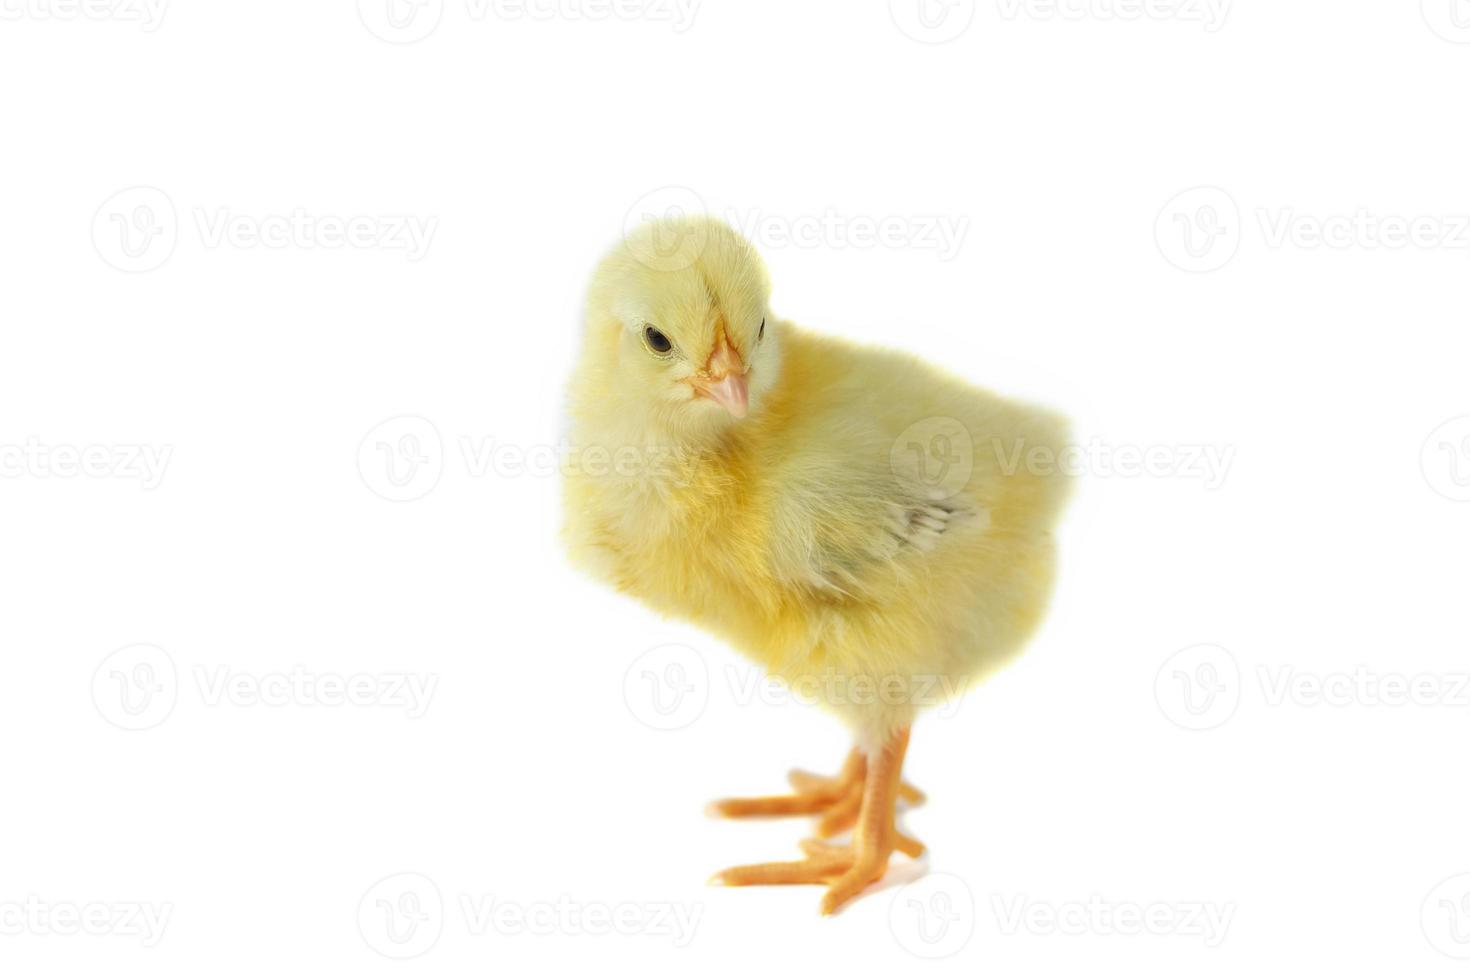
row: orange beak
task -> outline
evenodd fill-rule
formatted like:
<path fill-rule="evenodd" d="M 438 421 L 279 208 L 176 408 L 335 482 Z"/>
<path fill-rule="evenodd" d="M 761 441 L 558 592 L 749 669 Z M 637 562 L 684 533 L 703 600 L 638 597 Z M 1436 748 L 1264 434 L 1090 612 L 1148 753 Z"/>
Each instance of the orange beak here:
<path fill-rule="evenodd" d="M 715 348 L 705 369 L 692 379 L 696 393 L 710 398 L 722 406 L 736 419 L 744 419 L 748 410 L 748 396 L 747 373 L 736 351 L 730 346 L 722 328 L 717 335 Z"/>

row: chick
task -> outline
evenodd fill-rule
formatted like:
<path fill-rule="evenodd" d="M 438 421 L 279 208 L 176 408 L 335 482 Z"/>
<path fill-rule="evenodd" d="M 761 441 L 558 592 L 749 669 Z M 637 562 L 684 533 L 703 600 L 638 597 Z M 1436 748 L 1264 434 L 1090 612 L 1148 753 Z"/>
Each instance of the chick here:
<path fill-rule="evenodd" d="M 1043 614 L 1054 578 L 1054 527 L 1067 492 L 1067 478 L 1054 465 L 1036 465 L 1067 446 L 1066 422 L 1050 412 L 1000 399 L 907 355 L 864 347 L 807 332 L 772 315 L 767 274 L 755 249 L 725 224 L 701 216 L 657 220 L 630 232 L 596 269 L 587 297 L 582 351 L 570 384 L 571 442 L 585 459 L 612 460 L 611 465 L 567 467 L 564 537 L 575 562 L 658 611 L 704 626 L 793 687 L 816 697 L 851 728 L 855 747 L 835 778 L 792 772 L 793 795 L 718 801 L 712 810 L 722 816 L 812 814 L 821 818 L 802 860 L 729 868 L 716 877 L 723 884 L 826 883 L 822 912 L 831 913 L 883 875 L 895 849 L 915 857 L 924 849 L 895 826 L 897 804 L 921 798 L 900 776 L 915 714 L 994 670 L 1018 651 Z M 851 829 L 848 845 L 826 840 Z"/>

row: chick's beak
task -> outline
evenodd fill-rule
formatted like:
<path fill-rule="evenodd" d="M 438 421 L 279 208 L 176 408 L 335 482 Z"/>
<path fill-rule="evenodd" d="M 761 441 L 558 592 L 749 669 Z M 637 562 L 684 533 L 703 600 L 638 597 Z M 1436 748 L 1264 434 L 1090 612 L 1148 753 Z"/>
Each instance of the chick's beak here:
<path fill-rule="evenodd" d="M 744 419 L 748 410 L 748 394 L 747 373 L 738 354 L 729 343 L 721 328 L 707 367 L 694 381 L 695 391 L 710 398 L 722 406 L 736 419 Z"/>
<path fill-rule="evenodd" d="M 736 419 L 742 419 L 746 416 L 748 408 L 748 387 L 745 375 L 731 372 L 718 380 L 701 386 L 700 390 L 726 409 Z"/>

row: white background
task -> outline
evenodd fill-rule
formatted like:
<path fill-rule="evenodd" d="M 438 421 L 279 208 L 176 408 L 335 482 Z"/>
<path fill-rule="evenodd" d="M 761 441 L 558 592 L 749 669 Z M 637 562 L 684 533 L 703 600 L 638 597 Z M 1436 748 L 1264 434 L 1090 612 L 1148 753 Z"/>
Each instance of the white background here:
<path fill-rule="evenodd" d="M 984 976 L 1236 977 L 1253 971 L 1461 976 L 1470 947 L 1467 844 L 1465 562 L 1470 533 L 1465 94 L 1470 70 L 1470 10 L 1443 0 L 1392 3 L 1014 2 L 795 4 L 706 0 L 691 9 L 645 3 L 596 19 L 571 2 L 539 13 L 434 0 L 395 30 L 380 3 L 170 3 L 153 22 L 119 0 L 80 12 L 54 0 L 4 0 L 0 36 L 5 178 L 0 187 L 0 525 L 5 802 L 0 811 L 0 972 L 13 977 L 488 976 L 575 970 L 681 977 L 795 969 Z M 908 772 L 932 798 L 904 819 L 932 853 L 832 920 L 817 917 L 819 890 L 706 888 L 720 866 L 795 856 L 803 822 L 713 823 L 701 811 L 711 797 L 779 790 L 786 767 L 835 768 L 845 733 L 821 711 L 762 691 L 738 654 L 572 573 L 556 545 L 559 482 L 548 473 L 587 273 L 629 220 L 673 205 L 703 207 L 750 230 L 771 266 L 776 311 L 814 328 L 912 349 L 986 386 L 1060 406 L 1094 449 L 1063 531 L 1063 574 L 1047 625 L 1015 668 L 915 729 Z M 293 672 L 319 682 L 365 677 L 368 704 L 323 705 L 316 689 L 272 687 Z M 649 678 L 683 680 L 674 716 L 650 700 Z M 167 916 L 161 936 L 129 925 L 129 902 Z M 416 710 L 392 689 L 406 674 L 435 686 Z M 98 916 L 97 935 L 68 934 L 67 909 Z M 393 230 L 406 217 L 430 232 L 417 250 Z M 146 451 L 167 462 L 151 474 L 128 456 Z M 1149 452 L 1149 473 L 1113 464 Z M 600 909 L 630 932 L 596 931 Z M 965 229 L 943 248 L 929 226 Z"/>

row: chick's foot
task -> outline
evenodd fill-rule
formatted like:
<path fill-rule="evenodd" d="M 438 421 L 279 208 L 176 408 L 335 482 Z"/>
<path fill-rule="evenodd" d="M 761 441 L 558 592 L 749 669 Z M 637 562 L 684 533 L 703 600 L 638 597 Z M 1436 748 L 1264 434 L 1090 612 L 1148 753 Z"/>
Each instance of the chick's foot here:
<path fill-rule="evenodd" d="M 822 776 L 801 770 L 793 770 L 787 775 L 794 792 L 786 795 L 721 799 L 710 804 L 707 811 L 714 816 L 733 818 L 814 815 L 819 817 L 817 832 L 819 837 L 830 837 L 848 830 L 856 823 L 861 807 L 867 764 L 862 753 L 853 749 L 837 776 Z M 905 803 L 916 806 L 924 801 L 924 794 L 910 784 L 900 781 L 898 795 Z M 923 846 L 902 834 L 901 850 L 913 857 L 922 852 Z"/>
<path fill-rule="evenodd" d="M 823 812 L 820 828 L 845 821 L 849 799 L 855 796 L 857 803 L 851 806 L 855 827 L 851 845 L 838 845 L 815 839 L 802 842 L 806 856 L 804 860 L 737 866 L 718 873 L 712 881 L 729 886 L 824 883 L 829 886 L 820 910 L 829 915 L 885 874 L 893 850 L 917 857 L 924 846 L 896 830 L 896 807 L 905 790 L 917 797 L 917 791 L 903 785 L 900 773 L 909 733 L 904 728 L 884 745 L 869 768 L 860 753 L 854 752 L 840 776 L 829 780 L 793 772 L 794 796 L 722 801 L 715 807 L 726 816 Z M 791 800 L 814 809 L 786 809 L 798 805 Z"/>

